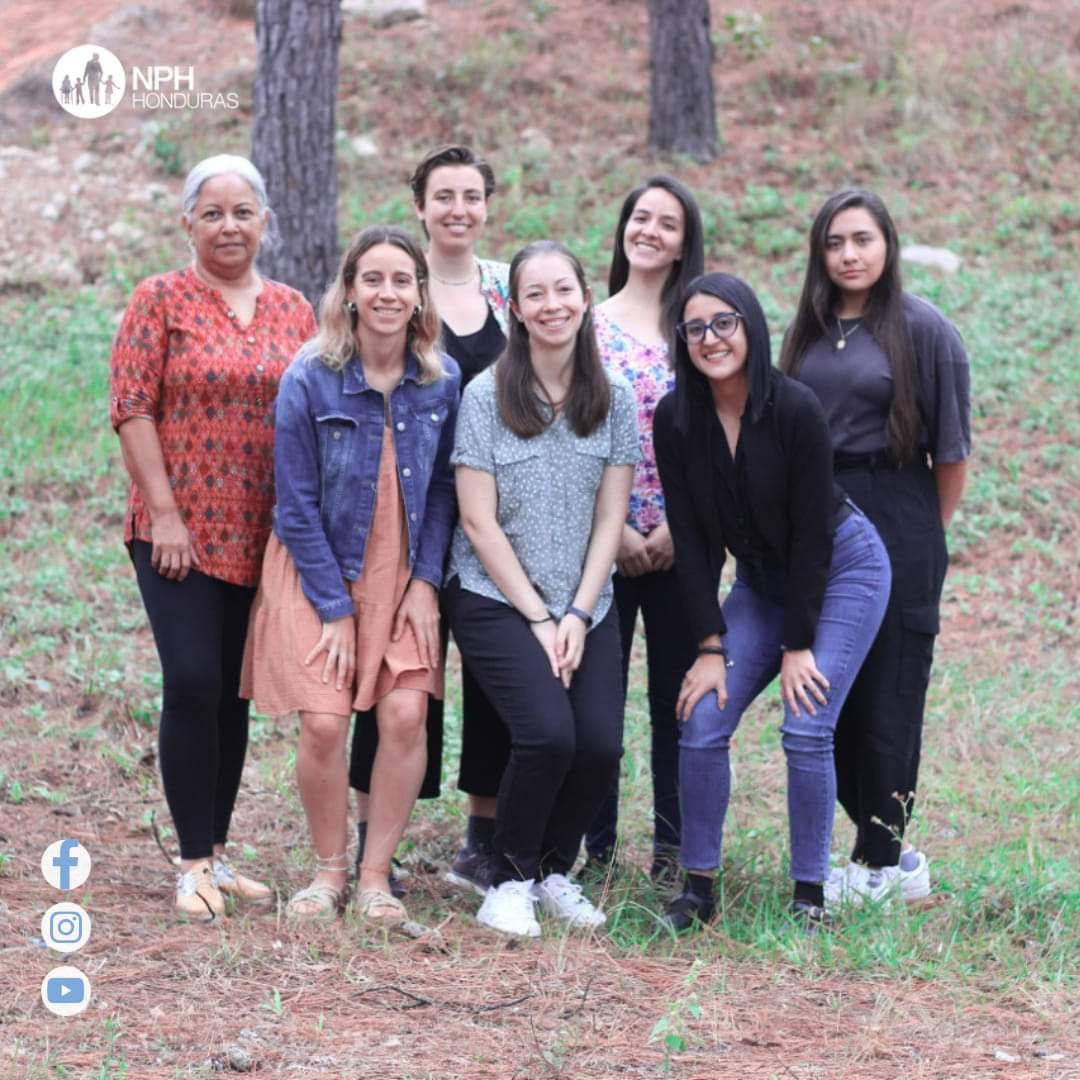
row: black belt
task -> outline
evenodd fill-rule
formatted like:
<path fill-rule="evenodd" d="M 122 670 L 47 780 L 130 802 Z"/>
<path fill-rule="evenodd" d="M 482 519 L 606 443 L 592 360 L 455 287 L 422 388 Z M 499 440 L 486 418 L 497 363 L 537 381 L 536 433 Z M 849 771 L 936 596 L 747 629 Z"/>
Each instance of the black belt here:
<path fill-rule="evenodd" d="M 886 450 L 868 453 L 858 454 L 839 452 L 833 454 L 833 464 L 834 472 L 847 472 L 861 470 L 872 470 L 884 468 L 893 469 L 897 468 Z"/>

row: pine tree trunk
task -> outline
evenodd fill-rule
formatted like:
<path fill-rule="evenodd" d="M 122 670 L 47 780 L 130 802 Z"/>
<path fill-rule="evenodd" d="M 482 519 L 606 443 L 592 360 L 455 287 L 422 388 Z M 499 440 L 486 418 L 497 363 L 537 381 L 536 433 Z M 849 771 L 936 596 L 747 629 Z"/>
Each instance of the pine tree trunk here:
<path fill-rule="evenodd" d="M 708 0 L 648 0 L 650 30 L 651 58 L 649 146 L 655 150 L 688 154 L 701 161 L 713 160 L 717 152 L 717 133 L 711 65 L 713 57 Z"/>
<path fill-rule="evenodd" d="M 256 71 L 253 159 L 266 181 L 270 204 L 277 216 L 282 242 L 277 248 L 260 254 L 260 267 L 268 276 L 298 288 L 315 305 L 337 265 L 337 195 L 335 150 L 338 55 L 342 26 L 340 0 L 256 0 L 257 67 Z"/>

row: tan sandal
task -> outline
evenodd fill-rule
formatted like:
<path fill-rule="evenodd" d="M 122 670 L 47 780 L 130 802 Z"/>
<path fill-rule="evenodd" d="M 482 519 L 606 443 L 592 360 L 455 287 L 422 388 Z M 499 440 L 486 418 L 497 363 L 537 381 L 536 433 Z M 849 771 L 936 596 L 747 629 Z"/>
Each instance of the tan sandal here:
<path fill-rule="evenodd" d="M 270 886 L 240 873 L 223 854 L 214 858 L 211 868 L 212 878 L 219 891 L 228 897 L 257 906 L 268 906 L 274 902 L 274 893 Z"/>
<path fill-rule="evenodd" d="M 397 926 L 408 921 L 407 910 L 401 901 L 388 892 L 372 888 L 358 892 L 353 909 L 361 918 L 373 924 L 385 926 Z"/>
<path fill-rule="evenodd" d="M 338 887 L 322 882 L 313 883 L 296 893 L 290 900 L 286 908 L 287 917 L 300 921 L 328 921 L 334 919 L 344 908 L 348 892 L 347 881 Z M 346 853 L 326 857 L 316 856 L 317 871 L 347 871 Z M 302 910 L 301 905 L 314 905 L 308 910 Z"/>

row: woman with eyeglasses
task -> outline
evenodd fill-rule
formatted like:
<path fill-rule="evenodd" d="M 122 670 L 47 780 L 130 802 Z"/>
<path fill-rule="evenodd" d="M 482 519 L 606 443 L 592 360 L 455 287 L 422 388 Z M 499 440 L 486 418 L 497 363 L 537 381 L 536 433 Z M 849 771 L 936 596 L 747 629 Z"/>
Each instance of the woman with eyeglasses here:
<path fill-rule="evenodd" d="M 685 294 L 675 353 L 676 387 L 657 407 L 654 424 L 655 447 L 675 549 L 675 567 L 698 655 L 683 680 L 676 707 L 680 723 L 681 862 L 685 872 L 685 888 L 668 906 L 664 923 L 676 933 L 708 921 L 715 911 L 714 887 L 730 790 L 729 741 L 747 707 L 779 673 L 783 704 L 782 743 L 787 762 L 793 916 L 811 931 L 826 919 L 823 899 L 836 795 L 832 745 L 836 719 L 886 608 L 890 578 L 888 558 L 875 530 L 833 481 L 831 444 L 822 409 L 812 392 L 771 367 L 767 322 L 753 291 L 739 278 L 715 272 L 695 279 Z M 735 582 L 722 607 L 716 598 L 726 551 L 736 558 Z"/>
<path fill-rule="evenodd" d="M 813 390 L 826 412 L 837 481 L 874 523 L 889 552 L 893 585 L 884 620 L 838 722 L 835 743 L 838 798 L 858 830 L 849 864 L 832 875 L 825 891 L 827 903 L 878 901 L 897 895 L 911 901 L 931 891 L 927 857 L 903 841 L 916 789 L 925 701 L 939 619 L 939 605 L 948 561 L 945 532 L 962 496 L 971 445 L 969 363 L 959 332 L 933 305 L 902 291 L 897 230 L 882 200 L 869 191 L 854 189 L 833 194 L 819 210 L 811 229 L 806 277 L 797 313 L 784 341 L 780 368 Z"/>

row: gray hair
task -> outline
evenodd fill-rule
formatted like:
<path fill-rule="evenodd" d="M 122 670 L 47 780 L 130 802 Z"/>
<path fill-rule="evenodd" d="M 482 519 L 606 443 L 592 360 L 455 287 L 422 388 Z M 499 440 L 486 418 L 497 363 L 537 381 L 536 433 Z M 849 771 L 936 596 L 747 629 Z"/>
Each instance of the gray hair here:
<path fill-rule="evenodd" d="M 183 214 L 190 221 L 202 187 L 207 181 L 220 175 L 235 174 L 247 183 L 255 194 L 259 206 L 266 214 L 266 228 L 261 244 L 268 249 L 274 249 L 280 242 L 280 233 L 278 229 L 276 216 L 269 204 L 264 180 L 260 172 L 250 160 L 242 156 L 229 154 L 219 154 L 203 159 L 192 168 L 185 179 L 182 198 Z"/>

